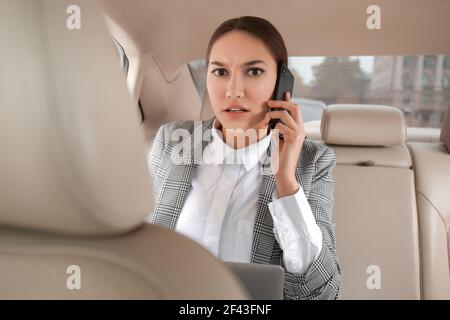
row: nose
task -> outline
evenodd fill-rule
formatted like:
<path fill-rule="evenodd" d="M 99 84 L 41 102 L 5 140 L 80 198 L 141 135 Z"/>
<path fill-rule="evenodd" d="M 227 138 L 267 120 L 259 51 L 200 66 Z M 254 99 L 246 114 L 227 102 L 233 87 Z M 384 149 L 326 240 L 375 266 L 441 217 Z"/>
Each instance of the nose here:
<path fill-rule="evenodd" d="M 226 93 L 227 98 L 235 99 L 238 98 L 243 98 L 244 96 L 244 82 L 242 78 L 243 77 L 236 73 L 235 73 L 231 75 L 227 84 L 227 88 Z"/>

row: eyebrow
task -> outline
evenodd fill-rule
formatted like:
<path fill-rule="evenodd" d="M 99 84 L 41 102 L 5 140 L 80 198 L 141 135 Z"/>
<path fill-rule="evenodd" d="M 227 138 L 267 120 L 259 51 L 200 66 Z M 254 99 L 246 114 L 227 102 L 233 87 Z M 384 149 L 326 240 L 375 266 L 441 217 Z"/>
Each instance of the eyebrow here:
<path fill-rule="evenodd" d="M 247 67 L 262 63 L 263 64 L 267 64 L 262 60 L 253 60 L 248 62 L 247 62 L 243 64 L 246 68 Z M 225 67 L 227 65 L 223 63 L 218 61 L 213 61 L 209 63 L 212 65 L 216 65 L 221 67 Z"/>

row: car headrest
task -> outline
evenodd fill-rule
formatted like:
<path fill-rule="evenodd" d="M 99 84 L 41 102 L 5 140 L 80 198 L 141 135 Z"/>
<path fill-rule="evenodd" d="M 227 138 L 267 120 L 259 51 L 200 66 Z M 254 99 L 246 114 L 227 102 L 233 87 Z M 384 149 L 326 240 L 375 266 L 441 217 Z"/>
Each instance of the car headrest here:
<path fill-rule="evenodd" d="M 57 0 L 12 0 L 0 2 L 0 37 L 2 41 L 2 56 L 0 63 L 0 225 L 74 235 L 107 235 L 123 233 L 143 224 L 146 216 L 151 212 L 153 204 L 151 183 L 146 165 L 144 137 L 139 124 L 139 114 L 129 94 L 111 38 L 96 0 L 76 0 L 81 11 L 81 29 L 69 30 L 65 23 L 73 18 L 67 12 L 73 1 Z"/>
<path fill-rule="evenodd" d="M 446 146 L 450 154 L 450 105 L 449 105 L 445 115 L 441 130 L 440 139 Z"/>
<path fill-rule="evenodd" d="M 338 104 L 334 105 L 329 105 L 322 114 L 321 127 L 322 138 L 326 144 L 342 145 L 373 146 L 389 146 L 393 145 L 404 144 L 406 140 L 406 127 L 402 112 L 398 109 L 390 106 L 372 105 L 344 104 Z"/>

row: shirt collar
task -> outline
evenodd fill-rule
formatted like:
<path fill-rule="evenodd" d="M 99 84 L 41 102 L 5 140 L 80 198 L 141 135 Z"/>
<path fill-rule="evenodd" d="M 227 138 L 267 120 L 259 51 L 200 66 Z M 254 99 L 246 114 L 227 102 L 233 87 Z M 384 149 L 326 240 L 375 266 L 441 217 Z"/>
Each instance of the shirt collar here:
<path fill-rule="evenodd" d="M 271 132 L 265 137 L 259 141 L 241 149 L 233 149 L 223 141 L 222 134 L 219 128 L 220 124 L 215 118 L 212 129 L 212 142 L 205 150 L 204 159 L 205 163 L 217 165 L 222 164 L 243 164 L 247 172 L 251 170 L 266 154 L 271 141 Z"/>

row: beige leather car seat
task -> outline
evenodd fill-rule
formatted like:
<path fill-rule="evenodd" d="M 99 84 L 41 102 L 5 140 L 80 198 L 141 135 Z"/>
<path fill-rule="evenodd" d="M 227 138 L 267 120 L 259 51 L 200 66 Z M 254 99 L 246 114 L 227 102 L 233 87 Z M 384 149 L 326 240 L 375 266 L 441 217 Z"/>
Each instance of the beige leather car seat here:
<path fill-rule="evenodd" d="M 450 299 L 450 174 L 450 106 L 443 122 L 440 138 L 441 143 L 409 143 L 408 146 L 411 151 L 415 173 L 416 194 L 418 206 L 421 253 L 423 299 Z"/>
<path fill-rule="evenodd" d="M 76 2 L 81 11 L 81 30 L 69 30 L 65 24 L 70 15 L 66 11 L 74 2 L 63 0 L 3 0 L 0 4 L 0 37 L 2 41 L 2 56 L 0 60 L 0 208 L 0 298 L 78 299 L 83 298 L 232 299 L 247 298 L 241 286 L 225 267 L 204 249 L 187 238 L 157 226 L 144 224 L 144 219 L 153 208 L 152 190 L 146 164 L 144 139 L 139 123 L 138 112 L 129 94 L 96 0 L 80 0 Z"/>
<path fill-rule="evenodd" d="M 333 174 L 335 181 L 335 195 L 334 218 L 336 225 L 337 254 L 342 266 L 342 292 L 341 299 L 420 299 L 419 250 L 416 203 L 413 172 L 410 154 L 405 144 L 406 129 L 402 113 L 397 108 L 373 105 L 330 105 L 324 111 L 321 122 L 321 134 L 325 143 L 334 149 L 337 161 Z"/>

